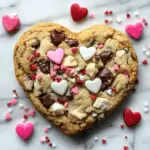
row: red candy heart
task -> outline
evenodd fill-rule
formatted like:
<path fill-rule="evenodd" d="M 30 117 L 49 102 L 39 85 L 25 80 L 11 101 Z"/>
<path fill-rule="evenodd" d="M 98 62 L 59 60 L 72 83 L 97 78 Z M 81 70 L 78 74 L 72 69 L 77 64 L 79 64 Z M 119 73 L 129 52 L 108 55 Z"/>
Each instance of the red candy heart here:
<path fill-rule="evenodd" d="M 129 109 L 125 109 L 123 113 L 123 116 L 125 124 L 129 127 L 131 127 L 136 124 L 140 122 L 141 118 L 141 114 L 138 112 L 133 112 Z"/>
<path fill-rule="evenodd" d="M 80 7 L 78 4 L 74 3 L 76 4 L 72 4 L 71 9 L 71 15 L 73 20 L 77 22 L 78 21 L 86 17 L 88 13 L 88 9 L 83 7 Z"/>
<path fill-rule="evenodd" d="M 19 136 L 24 140 L 26 140 L 32 135 L 34 128 L 34 127 L 32 123 L 27 123 L 29 124 L 18 124 L 16 127 L 16 131 Z"/>
<path fill-rule="evenodd" d="M 143 27 L 142 23 L 138 23 L 134 25 L 127 25 L 125 29 L 129 36 L 131 36 L 133 39 L 138 40 L 141 36 L 143 32 Z"/>
<path fill-rule="evenodd" d="M 13 15 L 4 15 L 2 18 L 2 22 L 3 26 L 7 33 L 8 31 L 9 33 L 14 32 L 18 30 L 20 25 L 20 21 L 18 17 L 19 16 Z"/>

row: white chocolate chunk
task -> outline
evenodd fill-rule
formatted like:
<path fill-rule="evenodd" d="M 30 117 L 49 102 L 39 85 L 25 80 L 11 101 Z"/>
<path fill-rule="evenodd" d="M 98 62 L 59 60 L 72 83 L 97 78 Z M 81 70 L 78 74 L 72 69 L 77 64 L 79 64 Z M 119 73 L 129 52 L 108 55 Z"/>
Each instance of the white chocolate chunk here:
<path fill-rule="evenodd" d="M 65 108 L 63 105 L 56 102 L 55 103 L 51 105 L 51 109 L 54 111 L 66 109 Z"/>
<path fill-rule="evenodd" d="M 96 52 L 96 48 L 94 47 L 90 47 L 88 48 L 84 46 L 81 46 L 79 50 L 80 54 L 85 61 L 87 61 L 91 59 L 95 54 Z"/>
<path fill-rule="evenodd" d="M 116 57 L 120 57 L 119 58 L 121 57 L 126 53 L 125 50 L 120 50 L 116 52 Z"/>
<path fill-rule="evenodd" d="M 60 95 L 64 95 L 67 89 L 68 85 L 67 81 L 66 80 L 62 80 L 62 81 L 58 83 L 59 82 L 52 82 L 51 85 L 52 90 L 56 93 Z"/>
<path fill-rule="evenodd" d="M 101 110 L 106 110 L 108 107 L 109 103 L 107 99 L 105 98 L 100 98 L 100 97 L 96 99 L 93 105 L 93 107 L 103 109 Z"/>
<path fill-rule="evenodd" d="M 63 64 L 64 66 L 69 67 L 76 67 L 78 63 L 76 59 L 72 56 L 68 56 L 64 59 Z"/>
<path fill-rule="evenodd" d="M 86 68 L 86 74 L 90 76 L 90 77 L 94 77 L 98 72 L 98 68 L 97 70 L 96 65 L 95 63 L 89 63 Z"/>

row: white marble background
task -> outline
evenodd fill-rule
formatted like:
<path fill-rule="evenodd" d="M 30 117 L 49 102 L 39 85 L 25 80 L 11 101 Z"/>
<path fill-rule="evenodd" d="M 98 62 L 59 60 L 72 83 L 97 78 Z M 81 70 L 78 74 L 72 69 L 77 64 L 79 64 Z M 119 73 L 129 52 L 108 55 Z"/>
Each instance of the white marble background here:
<path fill-rule="evenodd" d="M 19 139 L 15 132 L 15 125 L 20 122 L 24 113 L 19 107 L 13 107 L 13 119 L 10 123 L 5 123 L 4 116 L 8 110 L 6 103 L 12 98 L 12 89 L 17 89 L 19 96 L 19 102 L 32 108 L 32 105 L 23 93 L 14 76 L 13 63 L 13 48 L 15 43 L 23 32 L 36 23 L 46 21 L 59 23 L 68 27 L 74 31 L 79 31 L 93 24 L 103 23 L 105 17 L 103 13 L 105 9 L 112 9 L 114 13 L 113 18 L 114 23 L 111 25 L 124 32 L 124 27 L 127 23 L 131 23 L 139 21 L 139 18 L 135 18 L 133 14 L 136 10 L 139 12 L 141 17 L 146 16 L 149 23 L 150 21 L 150 0 L 75 0 L 4 0 L 0 0 L 0 17 L 7 13 L 17 12 L 21 20 L 21 29 L 15 35 L 8 35 L 4 30 L 0 22 L 0 98 L 0 150 L 34 150 L 32 149 L 42 150 L 55 149 L 49 147 L 48 145 L 42 145 L 39 141 L 40 137 L 44 135 L 43 128 L 47 126 L 48 122 L 43 119 L 38 113 L 33 121 L 37 123 L 35 127 L 35 132 L 30 141 L 26 143 Z M 72 137 L 66 136 L 53 127 L 48 134 L 51 139 L 51 141 L 57 145 L 56 149 L 61 150 L 76 150 L 74 149 L 83 150 L 123 150 L 123 146 L 125 145 L 129 146 L 129 150 L 150 150 L 150 131 L 149 133 L 150 126 L 150 113 L 145 114 L 143 111 L 144 107 L 144 103 L 150 101 L 150 65 L 144 66 L 140 62 L 146 58 L 150 64 L 150 60 L 142 52 L 143 46 L 150 47 L 150 32 L 149 27 L 146 27 L 142 38 L 139 42 L 133 41 L 139 60 L 139 78 L 140 82 L 136 89 L 136 93 L 131 93 L 122 105 L 110 116 L 103 122 L 97 124 L 83 135 Z M 80 23 L 74 23 L 71 18 L 69 13 L 70 5 L 75 2 L 77 2 L 83 6 L 88 7 L 90 13 L 95 13 L 95 18 L 86 20 Z M 119 125 L 123 123 L 122 114 L 123 110 L 128 107 L 135 111 L 140 111 L 142 114 L 142 122 L 135 128 L 130 129 L 126 127 L 122 130 Z M 122 24 L 117 24 L 115 20 L 119 17 L 124 20 Z M 103 138 L 107 139 L 107 144 L 103 145 L 100 140 Z M 128 11 L 131 15 L 131 19 L 126 19 L 125 15 Z M 99 141 L 95 142 L 93 137 L 98 137 Z M 128 139 L 123 138 L 128 135 Z"/>

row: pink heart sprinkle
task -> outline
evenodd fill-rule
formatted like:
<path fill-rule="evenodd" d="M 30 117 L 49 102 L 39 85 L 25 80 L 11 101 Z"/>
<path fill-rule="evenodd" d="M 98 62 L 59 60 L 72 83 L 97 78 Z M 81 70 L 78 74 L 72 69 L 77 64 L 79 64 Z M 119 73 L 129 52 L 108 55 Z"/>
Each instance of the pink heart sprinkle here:
<path fill-rule="evenodd" d="M 36 80 L 40 81 L 41 79 L 41 74 L 40 73 L 36 75 Z"/>
<path fill-rule="evenodd" d="M 103 44 L 99 44 L 98 47 L 98 48 L 102 49 L 100 48 L 103 48 Z"/>
<path fill-rule="evenodd" d="M 50 72 L 51 77 L 54 77 L 56 75 L 56 71 L 52 70 Z"/>
<path fill-rule="evenodd" d="M 20 137 L 21 138 L 24 140 L 27 140 L 32 134 L 34 129 L 34 125 L 31 123 L 27 123 L 29 124 L 18 124 L 16 127 L 16 131 L 17 133 Z"/>
<path fill-rule="evenodd" d="M 27 111 L 30 109 L 26 106 L 24 106 L 24 110 Z"/>
<path fill-rule="evenodd" d="M 88 16 L 92 19 L 95 17 L 94 13 L 92 13 Z"/>
<path fill-rule="evenodd" d="M 47 133 L 49 130 L 48 128 L 44 128 L 44 130 L 43 131 Z"/>
<path fill-rule="evenodd" d="M 8 121 L 12 119 L 10 112 L 9 114 L 8 112 L 5 116 L 5 120 L 9 120 Z"/>
<path fill-rule="evenodd" d="M 114 70 L 117 71 L 119 71 L 120 68 L 119 65 L 115 64 L 114 66 Z"/>
<path fill-rule="evenodd" d="M 64 56 L 64 50 L 61 48 L 59 48 L 54 51 L 49 51 L 47 54 L 48 58 L 53 62 L 57 64 L 61 64 L 62 61 Z"/>
<path fill-rule="evenodd" d="M 20 25 L 20 21 L 18 17 L 19 16 L 13 15 L 4 15 L 2 18 L 2 23 L 4 28 L 6 32 L 13 32 L 17 31 Z"/>
<path fill-rule="evenodd" d="M 130 25 L 130 24 L 126 26 L 125 31 L 126 29 L 127 34 L 134 39 L 137 40 L 140 38 L 143 32 L 143 27 L 142 23 L 137 23 L 134 25 Z"/>
<path fill-rule="evenodd" d="M 70 90 L 75 94 L 78 94 L 78 87 L 75 87 Z"/>
<path fill-rule="evenodd" d="M 66 72 L 67 76 L 71 71 L 71 68 L 67 68 Z"/>
<path fill-rule="evenodd" d="M 33 117 L 35 116 L 36 112 L 34 110 L 30 110 L 28 114 Z"/>
<path fill-rule="evenodd" d="M 15 99 L 13 99 L 10 101 L 12 105 L 16 105 L 18 101 Z"/>

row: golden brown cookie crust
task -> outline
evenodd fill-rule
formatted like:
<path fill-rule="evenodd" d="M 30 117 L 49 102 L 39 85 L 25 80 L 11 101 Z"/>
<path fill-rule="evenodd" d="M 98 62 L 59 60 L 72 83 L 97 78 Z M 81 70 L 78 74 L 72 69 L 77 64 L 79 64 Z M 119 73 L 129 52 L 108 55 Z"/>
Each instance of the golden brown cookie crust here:
<path fill-rule="evenodd" d="M 131 42 L 123 33 L 108 26 L 104 25 L 95 25 L 82 31 L 78 33 L 71 32 L 69 29 L 58 24 L 52 23 L 42 23 L 36 25 L 32 27 L 26 32 L 21 36 L 14 49 L 14 62 L 16 77 L 22 87 L 27 95 L 30 99 L 35 107 L 43 116 L 45 119 L 49 120 L 66 134 L 70 135 L 74 135 L 84 131 L 93 125 L 96 120 L 100 120 L 104 118 L 122 102 L 124 98 L 132 88 L 137 78 L 138 64 L 138 60 Z M 77 114 L 82 110 L 77 111 L 73 106 L 69 106 L 68 110 L 60 112 L 54 113 L 51 108 L 47 109 L 45 108 L 39 99 L 39 97 L 36 97 L 31 85 L 27 78 L 25 79 L 27 75 L 31 73 L 29 67 L 32 62 L 26 58 L 33 54 L 34 49 L 32 49 L 31 44 L 37 37 L 41 41 L 42 41 L 39 49 L 40 57 L 45 58 L 44 54 L 48 52 L 49 48 L 55 50 L 58 48 L 52 44 L 50 40 L 50 32 L 54 30 L 64 33 L 67 39 L 77 39 L 79 43 L 79 46 L 84 45 L 88 47 L 88 43 L 91 39 L 95 39 L 97 43 L 101 43 L 105 46 L 101 49 L 97 49 L 97 54 L 101 52 L 106 49 L 110 49 L 115 55 L 112 61 L 108 62 L 105 66 L 112 71 L 112 72 L 116 76 L 111 86 L 112 88 L 115 87 L 117 92 L 112 94 L 113 95 L 108 95 L 106 91 L 101 91 L 97 94 L 97 98 L 104 98 L 108 101 L 109 105 L 106 110 L 101 110 L 95 107 L 93 111 L 99 115 L 96 117 L 92 117 L 91 113 L 87 113 L 94 102 L 92 100 L 90 103 L 90 95 L 87 89 L 83 88 L 79 88 L 79 92 L 78 96 L 74 96 L 73 101 L 70 105 L 76 104 L 75 100 L 86 104 L 81 108 L 85 111 L 78 115 L 80 116 L 73 116 Z M 97 64 L 93 59 L 88 63 L 84 61 L 81 57 L 77 56 L 79 53 L 74 55 L 71 51 L 70 47 L 63 41 L 58 47 L 62 47 L 65 52 L 65 56 L 70 55 L 76 58 L 78 62 L 78 64 L 87 66 L 91 62 Z M 117 62 L 119 66 L 120 64 L 121 70 L 125 70 L 129 72 L 129 77 L 128 77 L 121 73 L 116 74 L 116 72 L 111 70 L 113 65 Z M 48 76 L 44 76 L 44 80 L 48 80 Z M 80 96 L 83 101 L 79 101 Z M 85 96 L 81 94 L 85 92 Z M 85 112 L 86 117 L 83 116 Z M 67 112 L 69 109 L 70 113 Z M 127 50 L 127 54 L 125 53 Z"/>

